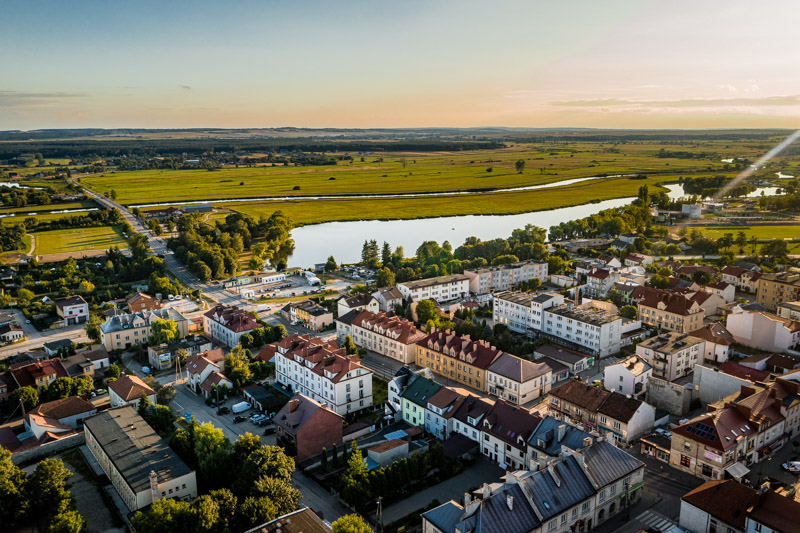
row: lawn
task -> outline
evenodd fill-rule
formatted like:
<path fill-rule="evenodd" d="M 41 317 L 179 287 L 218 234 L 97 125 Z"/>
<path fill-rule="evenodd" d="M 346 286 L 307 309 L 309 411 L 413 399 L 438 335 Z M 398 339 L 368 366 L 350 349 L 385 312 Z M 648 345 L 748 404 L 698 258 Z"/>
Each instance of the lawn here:
<path fill-rule="evenodd" d="M 104 226 L 100 227 L 81 228 L 47 231 L 35 234 L 36 242 L 35 254 L 40 255 L 76 252 L 92 250 L 105 249 L 115 246 L 122 248 L 127 248 L 127 242 L 123 236 L 120 229 L 116 227 Z"/>
<path fill-rule="evenodd" d="M 732 233 L 734 237 L 741 231 L 745 232 L 748 239 L 754 236 L 760 240 L 785 239 L 800 239 L 800 225 L 755 225 L 751 226 L 737 226 L 705 227 L 701 228 L 703 232 L 714 238 L 718 238 L 727 233 Z"/>
<path fill-rule="evenodd" d="M 23 248 L 14 251 L 0 252 L 0 257 L 8 258 L 14 256 L 14 257 L 28 253 L 31 247 L 31 236 L 27 234 L 23 237 Z"/>

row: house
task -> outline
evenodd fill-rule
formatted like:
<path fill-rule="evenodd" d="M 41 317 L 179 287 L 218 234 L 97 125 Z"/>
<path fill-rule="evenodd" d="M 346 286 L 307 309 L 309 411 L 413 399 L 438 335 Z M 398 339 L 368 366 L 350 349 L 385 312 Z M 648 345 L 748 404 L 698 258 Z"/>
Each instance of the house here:
<path fill-rule="evenodd" d="M 757 302 L 763 305 L 769 310 L 774 310 L 782 303 L 800 300 L 800 274 L 792 272 L 782 272 L 771 274 L 763 274 L 757 282 L 756 292 Z"/>
<path fill-rule="evenodd" d="M 654 257 L 643 254 L 635 253 L 630 253 L 625 257 L 624 262 L 625 266 L 640 266 L 644 267 L 649 265 L 654 262 Z"/>
<path fill-rule="evenodd" d="M 549 367 L 552 373 L 551 384 L 551 388 L 569 379 L 571 374 L 568 366 L 560 362 L 548 357 L 542 357 L 537 359 L 538 362 L 541 362 Z"/>
<path fill-rule="evenodd" d="M 705 342 L 704 351 L 704 360 L 719 363 L 724 363 L 728 358 L 730 347 L 735 341 L 733 337 L 723 324 L 716 322 L 689 333 L 693 337 L 701 339 Z"/>
<path fill-rule="evenodd" d="M 220 380 L 218 376 L 213 378 L 208 382 L 212 374 L 221 374 L 224 364 L 224 355 L 221 348 L 216 348 L 192 356 L 188 356 L 186 360 L 187 380 L 187 385 L 196 393 L 203 392 L 207 398 L 210 391 L 211 386 L 221 383 L 233 390 L 233 385 L 230 380 L 224 379 Z M 202 386 L 208 381 L 207 387 Z"/>
<path fill-rule="evenodd" d="M 51 357 L 62 356 L 68 355 L 72 347 L 73 343 L 70 339 L 61 339 L 44 343 L 43 348 L 46 354 Z"/>
<path fill-rule="evenodd" d="M 503 324 L 513 331 L 527 334 L 542 331 L 543 325 L 544 311 L 564 303 L 564 296 L 556 293 L 545 293 L 541 294 L 509 291 L 504 291 L 493 294 L 493 318 L 496 324 Z"/>
<path fill-rule="evenodd" d="M 442 276 L 413 281 L 398 283 L 397 288 L 403 296 L 404 299 L 409 299 L 414 302 L 426 299 L 435 300 L 439 302 L 445 302 L 461 298 L 465 298 L 469 296 L 469 278 L 462 274 L 450 274 L 452 275 Z"/>
<path fill-rule="evenodd" d="M 39 361 L 33 360 L 17 363 L 12 363 L 8 369 L 16 384 L 15 388 L 29 386 L 35 388 L 40 393 L 48 387 L 52 382 L 61 377 L 68 377 L 66 370 L 59 359 L 53 359 Z"/>
<path fill-rule="evenodd" d="M 297 392 L 273 418 L 277 432 L 277 444 L 282 447 L 289 456 L 294 457 L 297 462 L 322 452 L 323 448 L 328 448 L 342 444 L 342 431 L 343 419 L 339 414 L 328 408 L 326 404 L 318 402 Z"/>
<path fill-rule="evenodd" d="M 281 315 L 292 323 L 299 323 L 314 331 L 319 331 L 333 324 L 333 313 L 310 300 L 303 300 L 288 303 L 281 310 Z"/>
<path fill-rule="evenodd" d="M 184 350 L 187 356 L 196 355 L 201 352 L 207 351 L 212 348 L 212 342 L 204 336 L 191 334 L 186 337 L 175 342 L 162 344 L 148 347 L 148 360 L 152 369 L 161 370 L 172 367 L 179 351 Z"/>
<path fill-rule="evenodd" d="M 277 383 L 294 393 L 300 393 L 309 399 L 327 404 L 328 408 L 341 415 L 359 411 L 371 406 L 373 402 L 373 371 L 362 365 L 357 355 L 350 355 L 333 340 L 324 340 L 318 337 L 293 335 L 284 339 L 275 345 L 274 357 Z"/>
<path fill-rule="evenodd" d="M 473 341 L 468 335 L 460 336 L 456 335 L 448 330 L 444 331 L 435 330 L 416 343 L 416 365 L 423 368 L 429 368 L 433 373 L 453 380 L 463 385 L 482 391 L 486 390 L 486 380 L 488 367 L 502 352 L 483 340 Z"/>
<path fill-rule="evenodd" d="M 119 378 L 109 384 L 109 399 L 112 407 L 120 406 L 128 404 L 138 409 L 139 402 L 145 394 L 152 405 L 156 404 L 156 392 L 139 378 L 134 375 L 122 374 Z"/>
<path fill-rule="evenodd" d="M 396 286 L 384 287 L 371 294 L 379 302 L 379 310 L 386 313 L 393 312 L 395 308 L 403 303 L 403 296 Z"/>
<path fill-rule="evenodd" d="M 729 303 L 735 301 L 735 285 L 729 283 L 724 281 L 720 281 L 712 283 L 706 284 L 703 288 L 704 291 L 714 294 L 720 297 L 725 303 Z"/>
<path fill-rule="evenodd" d="M 158 310 L 116 315 L 108 318 L 100 327 L 102 344 L 107 350 L 128 349 L 136 345 L 148 343 L 148 338 L 151 333 L 152 324 L 156 319 L 169 320 L 175 322 L 179 338 L 183 338 L 188 334 L 189 322 L 187 318 L 174 308 L 168 308 Z"/>
<path fill-rule="evenodd" d="M 67 377 L 74 378 L 83 375 L 89 376 L 93 381 L 95 377 L 94 365 L 92 361 L 86 357 L 85 353 L 78 353 L 68 357 L 61 358 L 61 363 L 67 373 Z"/>
<path fill-rule="evenodd" d="M 613 271 L 601 268 L 592 268 L 586 275 L 586 279 L 587 283 L 585 289 L 585 294 L 592 298 L 605 298 L 608 293 L 615 284 L 620 281 L 620 275 L 619 271 Z"/>
<path fill-rule="evenodd" d="M 626 395 L 639 396 L 646 393 L 648 381 L 653 374 L 653 367 L 645 360 L 637 355 L 634 355 L 626 359 L 622 360 L 615 364 L 609 365 L 604 368 L 604 378 L 603 383 L 605 388 Z"/>
<path fill-rule="evenodd" d="M 17 325 L 12 323 L 8 323 L 0 326 L 0 341 L 7 342 L 14 342 L 20 340 L 24 338 L 24 332 L 22 328 Z"/>
<path fill-rule="evenodd" d="M 303 508 L 281 516 L 247 531 L 246 533 L 332 533 L 331 527 L 321 520 L 314 511 L 307 507 Z"/>
<path fill-rule="evenodd" d="M 619 352 L 622 346 L 623 320 L 619 315 L 596 307 L 591 304 L 575 305 L 570 303 L 543 311 L 543 333 L 569 343 L 588 350 L 595 355 L 603 357 Z M 630 321 L 635 329 L 642 326 L 638 321 Z"/>
<path fill-rule="evenodd" d="M 567 367 L 568 371 L 574 374 L 578 374 L 594 366 L 595 356 L 577 351 L 563 346 L 552 344 L 545 344 L 534 349 L 534 357 L 538 360 L 542 358 L 548 358 L 558 362 Z"/>
<path fill-rule="evenodd" d="M 401 416 L 404 422 L 410 425 L 420 427 L 424 427 L 428 400 L 439 391 L 442 386 L 429 378 L 417 375 L 415 379 L 411 380 L 405 389 L 400 393 L 401 411 Z"/>
<path fill-rule="evenodd" d="M 438 391 L 428 398 L 425 413 L 425 431 L 442 440 L 449 438 L 454 426 L 454 415 L 466 397 L 451 389 L 446 387 L 441 387 Z"/>
<path fill-rule="evenodd" d="M 71 325 L 86 322 L 89 317 L 89 307 L 87 302 L 80 296 L 73 296 L 68 298 L 59 298 L 55 300 L 56 312 L 58 316 L 62 318 L 67 325 Z"/>
<path fill-rule="evenodd" d="M 143 311 L 151 311 L 163 308 L 159 299 L 154 298 L 139 291 L 137 293 L 128 299 L 127 302 L 128 312 L 133 313 Z"/>
<path fill-rule="evenodd" d="M 686 530 L 707 533 L 716 532 L 723 533 L 790 533 L 797 530 L 797 518 L 800 514 L 800 503 L 790 497 L 779 494 L 769 488 L 768 483 L 756 490 L 731 479 L 708 481 L 681 497 L 679 525 Z"/>
<path fill-rule="evenodd" d="M 695 364 L 703 362 L 705 350 L 704 340 L 685 333 L 684 334 L 673 331 L 665 331 L 656 336 L 640 342 L 636 347 L 636 355 L 653 367 L 652 375 L 669 381 L 674 381 L 691 373 Z"/>
<path fill-rule="evenodd" d="M 219 371 L 212 371 L 205 380 L 204 379 L 200 385 L 200 389 L 204 398 L 215 398 L 215 393 L 219 395 L 218 391 L 223 388 L 230 390 L 233 390 L 234 386 L 232 381 Z"/>
<path fill-rule="evenodd" d="M 469 291 L 473 294 L 485 294 L 496 291 L 504 291 L 537 277 L 542 283 L 548 279 L 548 263 L 530 260 L 515 263 L 463 271 L 469 280 Z"/>
<path fill-rule="evenodd" d="M 7 401 L 13 391 L 18 387 L 13 377 L 8 371 L 4 373 L 0 373 L 0 404 Z"/>
<path fill-rule="evenodd" d="M 589 430 L 611 437 L 616 441 L 628 444 L 652 429 L 655 419 L 655 408 L 637 399 L 598 387 L 590 386 L 578 380 L 570 380 L 551 390 L 548 408 L 550 415 L 558 419 L 576 424 L 581 424 Z"/>
<path fill-rule="evenodd" d="M 242 335 L 247 334 L 260 327 L 256 317 L 253 313 L 242 310 L 235 306 L 227 306 L 219 304 L 205 313 L 203 317 L 204 332 L 213 340 L 231 348 L 239 344 Z"/>
<path fill-rule="evenodd" d="M 379 310 L 379 302 L 376 298 L 369 294 L 358 293 L 350 296 L 341 296 L 337 301 L 337 316 L 341 317 L 354 310 L 367 310 L 373 313 L 377 313 Z"/>
<path fill-rule="evenodd" d="M 408 365 L 416 360 L 416 343 L 427 336 L 424 332 L 417 329 L 413 322 L 394 316 L 388 316 L 382 312 L 376 313 L 366 309 L 349 311 L 346 315 L 341 315 L 336 320 L 337 338 L 341 343 L 348 334 L 357 346 Z"/>
<path fill-rule="evenodd" d="M 726 327 L 737 343 L 761 350 L 784 353 L 800 345 L 800 322 L 765 312 L 753 312 L 745 311 L 737 305 L 726 318 Z"/>
<path fill-rule="evenodd" d="M 536 470 L 546 467 L 551 460 L 562 456 L 564 447 L 573 450 L 580 450 L 592 444 L 597 440 L 597 436 L 549 416 L 544 416 L 536 427 L 528 439 L 528 453 L 530 460 L 530 470 Z"/>
<path fill-rule="evenodd" d="M 755 293 L 757 289 L 758 281 L 762 275 L 761 273 L 753 270 L 742 268 L 738 266 L 728 265 L 721 270 L 721 281 L 734 285 L 738 289 L 744 292 Z"/>
<path fill-rule="evenodd" d="M 643 288 L 644 296 L 637 302 L 638 317 L 644 325 L 652 326 L 667 330 L 686 333 L 703 327 L 704 313 L 701 305 L 683 295 L 660 289 Z"/>
<path fill-rule="evenodd" d="M 95 414 L 98 410 L 92 403 L 78 396 L 69 397 L 41 404 L 25 414 L 24 419 L 25 430 L 32 432 L 37 440 L 41 439 L 46 433 L 58 434 L 71 432 L 82 428 L 83 424 L 82 420 Z"/>
<path fill-rule="evenodd" d="M 745 358 L 739 361 L 739 364 L 748 367 L 766 371 L 777 375 L 781 375 L 800 367 L 800 360 L 779 354 L 757 354 Z"/>
<path fill-rule="evenodd" d="M 191 502 L 197 495 L 196 473 L 186 465 L 169 446 L 130 405 L 110 409 L 84 419 L 86 445 L 128 508 L 133 511 L 148 507 L 157 499 L 170 498 Z"/>
<path fill-rule="evenodd" d="M 552 369 L 542 362 L 533 362 L 502 352 L 486 369 L 486 392 L 516 405 L 526 404 L 548 393 L 552 385 Z"/>
<path fill-rule="evenodd" d="M 540 417 L 519 406 L 513 405 L 502 400 L 497 400 L 483 418 L 481 428 L 482 437 L 481 446 L 481 453 L 497 463 L 501 468 L 513 470 L 527 468 L 529 463 L 527 441 L 540 421 Z"/>
<path fill-rule="evenodd" d="M 480 396 L 468 395 L 460 405 L 453 416 L 453 433 L 462 435 L 474 442 L 480 444 L 482 431 L 481 426 L 483 419 L 495 403 Z"/>

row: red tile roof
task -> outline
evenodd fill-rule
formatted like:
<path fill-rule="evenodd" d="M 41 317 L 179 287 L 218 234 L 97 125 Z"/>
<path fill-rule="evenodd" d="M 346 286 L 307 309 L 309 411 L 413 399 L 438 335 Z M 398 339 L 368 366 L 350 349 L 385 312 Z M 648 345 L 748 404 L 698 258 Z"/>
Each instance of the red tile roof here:
<path fill-rule="evenodd" d="M 727 330 L 723 324 L 717 322 L 694 331 L 690 332 L 691 336 L 699 338 L 711 343 L 728 346 L 734 343 L 734 336 Z"/>
<path fill-rule="evenodd" d="M 203 314 L 204 316 L 222 325 L 227 329 L 234 332 L 243 332 L 250 331 L 259 327 L 256 316 L 235 306 L 218 305 Z"/>
<path fill-rule="evenodd" d="M 757 382 L 765 381 L 770 377 L 770 372 L 760 370 L 748 367 L 732 361 L 726 361 L 719 366 L 720 371 L 739 378 Z"/>
<path fill-rule="evenodd" d="M 428 348 L 454 359 L 459 360 L 477 368 L 486 369 L 502 352 L 485 341 L 474 341 L 468 336 L 458 336 L 448 331 L 435 331 L 417 342 L 418 345 Z"/>

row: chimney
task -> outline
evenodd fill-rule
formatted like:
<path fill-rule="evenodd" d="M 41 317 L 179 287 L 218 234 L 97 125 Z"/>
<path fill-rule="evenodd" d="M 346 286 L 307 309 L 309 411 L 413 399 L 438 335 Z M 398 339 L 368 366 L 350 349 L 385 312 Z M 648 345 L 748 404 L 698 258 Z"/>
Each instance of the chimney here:
<path fill-rule="evenodd" d="M 765 493 L 770 489 L 770 485 L 769 481 L 764 481 L 766 482 L 762 483 L 758 489 L 758 494 L 761 495 Z"/>
<path fill-rule="evenodd" d="M 560 443 L 563 439 L 565 434 L 566 426 L 565 424 L 560 424 L 557 429 L 557 439 Z"/>
<path fill-rule="evenodd" d="M 509 495 L 507 495 L 506 498 L 506 502 L 507 506 L 510 511 L 513 511 L 513 504 L 514 500 L 513 496 Z"/>
<path fill-rule="evenodd" d="M 584 447 L 588 447 L 591 446 L 592 442 L 592 438 L 590 437 L 585 437 L 583 440 L 583 445 Z"/>
<path fill-rule="evenodd" d="M 288 402 L 289 404 L 289 412 L 291 413 L 295 411 L 299 405 L 299 400 L 297 399 L 293 399 Z"/>

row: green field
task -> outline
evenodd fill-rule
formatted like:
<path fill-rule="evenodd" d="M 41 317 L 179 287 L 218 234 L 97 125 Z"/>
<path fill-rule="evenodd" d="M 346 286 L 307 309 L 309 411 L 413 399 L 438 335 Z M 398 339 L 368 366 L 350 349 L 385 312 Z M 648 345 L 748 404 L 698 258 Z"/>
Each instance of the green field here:
<path fill-rule="evenodd" d="M 726 233 L 732 233 L 735 238 L 739 231 L 744 231 L 748 239 L 754 236 L 760 240 L 783 239 L 800 239 L 800 225 L 755 225 L 753 226 L 738 226 L 704 227 L 700 229 L 714 239 L 722 236 Z"/>
<path fill-rule="evenodd" d="M 89 211 L 84 211 L 72 213 L 51 213 L 47 211 L 55 211 L 96 208 L 99 205 L 92 201 L 85 201 L 83 202 L 70 202 L 55 204 L 30 206 L 24 207 L 0 208 L 0 215 L 4 215 L 0 218 L 4 223 L 11 224 L 21 222 L 28 218 L 35 218 L 40 221 L 53 220 L 72 215 L 85 215 Z"/>
<path fill-rule="evenodd" d="M 36 241 L 35 255 L 41 255 L 76 252 L 90 250 L 107 249 L 115 245 L 121 248 L 127 248 L 127 242 L 118 227 L 100 227 L 80 228 L 48 231 L 34 234 Z"/>

